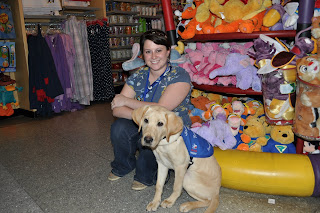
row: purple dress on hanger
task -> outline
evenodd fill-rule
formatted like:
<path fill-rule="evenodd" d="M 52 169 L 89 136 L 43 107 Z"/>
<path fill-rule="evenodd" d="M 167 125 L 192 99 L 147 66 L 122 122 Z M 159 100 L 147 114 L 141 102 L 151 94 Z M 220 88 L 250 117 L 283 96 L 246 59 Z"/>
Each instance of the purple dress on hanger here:
<path fill-rule="evenodd" d="M 59 113 L 62 111 L 73 111 L 85 108 L 76 102 L 72 102 L 73 94 L 72 86 L 70 78 L 70 71 L 66 56 L 66 52 L 64 46 L 63 40 L 60 34 L 54 34 L 52 35 L 46 35 L 46 37 L 45 38 L 51 51 L 59 78 L 64 91 L 64 94 L 61 95 L 56 97 L 54 102 L 52 104 L 52 108 L 54 112 Z"/>

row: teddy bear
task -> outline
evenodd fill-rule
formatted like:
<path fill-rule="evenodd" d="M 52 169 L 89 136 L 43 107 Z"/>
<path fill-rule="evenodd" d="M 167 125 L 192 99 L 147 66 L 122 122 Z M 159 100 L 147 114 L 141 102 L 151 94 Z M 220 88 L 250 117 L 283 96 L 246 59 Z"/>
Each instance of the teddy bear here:
<path fill-rule="evenodd" d="M 236 140 L 231 131 L 231 129 L 229 125 L 228 125 L 226 121 L 226 117 L 224 109 L 220 106 L 221 107 L 217 106 L 213 110 L 213 117 L 215 118 L 202 124 L 202 126 L 195 127 L 191 128 L 191 130 L 207 140 L 212 146 L 217 146 L 221 149 L 223 150 L 230 149 L 235 146 L 236 142 Z"/>
<path fill-rule="evenodd" d="M 266 134 L 266 131 L 263 125 L 263 121 L 259 118 L 252 116 L 248 116 L 246 120 L 246 122 L 245 126 L 243 126 L 242 134 L 237 137 L 237 143 L 234 147 L 233 149 L 236 149 L 245 151 L 249 151 L 262 152 L 262 147 L 265 146 L 270 138 L 271 137 Z"/>
<path fill-rule="evenodd" d="M 216 77 L 217 76 L 224 76 L 235 75 L 237 80 L 236 87 L 245 90 L 249 89 L 251 86 L 254 91 L 261 91 L 261 83 L 260 79 L 257 74 L 257 68 L 253 65 L 252 61 L 249 57 L 248 55 L 242 55 L 239 53 L 231 53 L 226 57 L 226 62 L 224 66 L 214 70 L 209 74 L 209 78 L 212 79 Z"/>
<path fill-rule="evenodd" d="M 292 130 L 292 126 L 290 125 L 273 125 L 271 129 L 270 137 L 271 137 L 266 145 L 262 147 L 262 151 L 264 152 L 279 153 L 290 153 L 294 154 L 296 153 L 296 149 L 293 143 L 294 141 L 294 134 Z"/>

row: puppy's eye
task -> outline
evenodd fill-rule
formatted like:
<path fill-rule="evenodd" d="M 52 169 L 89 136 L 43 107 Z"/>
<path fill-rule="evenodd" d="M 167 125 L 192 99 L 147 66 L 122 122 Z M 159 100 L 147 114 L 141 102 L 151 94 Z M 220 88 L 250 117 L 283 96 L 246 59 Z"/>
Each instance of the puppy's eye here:
<path fill-rule="evenodd" d="M 161 127 L 162 125 L 163 127 L 163 123 L 162 122 L 158 122 L 157 126 Z"/>
<path fill-rule="evenodd" d="M 144 121 L 146 123 L 148 123 L 148 119 L 145 118 Z"/>

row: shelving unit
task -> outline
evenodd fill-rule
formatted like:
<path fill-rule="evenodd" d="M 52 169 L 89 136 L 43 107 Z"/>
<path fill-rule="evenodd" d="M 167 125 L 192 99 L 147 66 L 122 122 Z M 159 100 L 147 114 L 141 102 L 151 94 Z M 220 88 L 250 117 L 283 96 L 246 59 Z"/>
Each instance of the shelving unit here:
<path fill-rule="evenodd" d="M 141 18 L 148 19 L 162 19 L 162 14 L 157 11 L 157 13 L 152 15 L 148 12 L 149 15 L 141 14 L 144 6 L 144 12 L 146 12 L 146 8 L 152 6 L 162 3 L 160 1 L 140 0 L 111 0 L 106 2 L 107 6 L 106 16 L 109 17 L 109 22 L 110 32 L 109 36 L 110 40 L 110 47 L 112 63 L 112 67 L 121 67 L 121 63 L 130 59 L 132 53 L 131 51 L 133 43 L 138 42 L 139 38 L 142 34 L 142 25 L 137 21 Z M 114 76 L 114 82 L 115 86 L 122 85 L 125 83 L 122 77 L 124 73 L 123 69 L 112 68 L 112 72 Z M 127 7 L 126 3 L 130 4 L 128 12 Z"/>

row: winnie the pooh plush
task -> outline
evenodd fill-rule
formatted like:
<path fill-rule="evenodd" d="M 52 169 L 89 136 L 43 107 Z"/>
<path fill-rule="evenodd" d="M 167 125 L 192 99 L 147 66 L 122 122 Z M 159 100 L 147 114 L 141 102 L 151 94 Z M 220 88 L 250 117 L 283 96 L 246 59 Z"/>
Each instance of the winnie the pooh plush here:
<path fill-rule="evenodd" d="M 270 134 L 271 138 L 266 145 L 262 147 L 262 151 L 264 152 L 279 153 L 291 153 L 295 154 L 296 153 L 296 149 L 293 143 L 294 141 L 294 134 L 292 130 L 292 126 L 290 125 L 281 126 L 279 125 L 273 125 L 271 129 L 271 133 Z"/>
<path fill-rule="evenodd" d="M 241 141 L 238 141 L 237 146 L 238 144 L 237 149 L 240 150 L 262 152 L 262 147 L 265 146 L 270 138 L 271 137 L 266 134 L 266 131 L 263 124 L 265 122 L 261 119 L 256 117 L 249 115 L 246 120 L 246 124 L 243 127 L 242 133 L 240 136 Z"/>
<path fill-rule="evenodd" d="M 262 152 L 262 147 L 265 146 L 270 138 L 267 134 L 266 136 L 266 131 L 263 125 L 263 120 L 259 118 L 252 116 L 248 116 L 246 120 L 246 123 L 244 127 L 243 125 L 243 134 L 240 135 L 240 141 L 238 138 L 236 146 L 233 148 L 235 149 L 247 151 L 251 151 Z"/>

